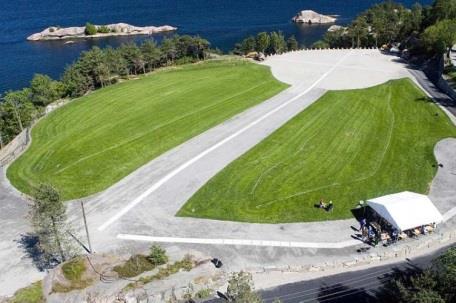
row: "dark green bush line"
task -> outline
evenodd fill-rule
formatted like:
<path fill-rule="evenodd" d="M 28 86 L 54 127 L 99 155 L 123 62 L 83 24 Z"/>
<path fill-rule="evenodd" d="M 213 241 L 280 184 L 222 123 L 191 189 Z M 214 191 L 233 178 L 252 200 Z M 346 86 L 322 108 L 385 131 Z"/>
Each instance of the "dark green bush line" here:
<path fill-rule="evenodd" d="M 116 83 L 121 78 L 127 78 L 132 75 L 144 74 L 161 67 L 198 61 L 206 59 L 210 43 L 206 40 L 198 36 L 176 35 L 170 38 L 165 38 L 159 46 L 152 40 L 146 40 L 140 45 L 133 43 L 124 44 L 117 48 L 110 48 L 102 49 L 95 47 L 88 51 L 82 52 L 79 58 L 65 69 L 61 81 L 56 81 L 45 75 L 36 74 L 28 87 L 18 91 L 7 91 L 0 102 L 0 149 L 9 142 L 25 128 L 31 125 L 32 121 L 43 114 L 45 106 L 61 98 L 68 97 L 73 98 L 81 96 L 92 90 Z M 99 27 L 97 32 L 104 32 L 107 28 Z M 86 29 L 91 28 L 89 23 Z"/>

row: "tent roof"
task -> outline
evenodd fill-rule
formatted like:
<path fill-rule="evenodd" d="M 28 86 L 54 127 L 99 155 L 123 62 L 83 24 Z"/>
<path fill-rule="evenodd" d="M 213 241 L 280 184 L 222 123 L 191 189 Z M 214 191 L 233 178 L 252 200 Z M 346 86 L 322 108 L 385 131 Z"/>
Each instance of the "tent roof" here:
<path fill-rule="evenodd" d="M 443 221 L 443 217 L 429 198 L 425 195 L 406 191 L 400 193 L 392 194 L 372 199 L 367 200 L 367 204 L 394 227 L 401 231 L 432 223 L 439 223 Z"/>

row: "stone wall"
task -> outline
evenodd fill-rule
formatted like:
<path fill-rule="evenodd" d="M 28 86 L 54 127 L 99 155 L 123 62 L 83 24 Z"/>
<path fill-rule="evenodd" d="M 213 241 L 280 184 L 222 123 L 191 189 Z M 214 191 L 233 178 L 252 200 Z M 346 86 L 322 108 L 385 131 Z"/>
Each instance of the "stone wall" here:
<path fill-rule="evenodd" d="M 2 167 L 7 165 L 17 158 L 26 147 L 30 140 L 29 129 L 25 129 L 10 142 L 2 149 L 0 151 L 0 166 Z"/>

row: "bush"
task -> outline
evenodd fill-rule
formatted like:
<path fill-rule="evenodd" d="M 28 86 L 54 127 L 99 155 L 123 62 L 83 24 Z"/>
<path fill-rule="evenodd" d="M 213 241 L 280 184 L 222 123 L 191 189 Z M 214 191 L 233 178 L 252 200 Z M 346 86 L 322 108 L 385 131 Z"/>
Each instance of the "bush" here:
<path fill-rule="evenodd" d="M 156 267 L 149 260 L 149 256 L 139 255 L 133 255 L 122 265 L 114 266 L 113 270 L 118 273 L 119 277 L 124 278 L 128 278 L 137 276 L 142 273 L 148 271 L 152 270 Z"/>
<path fill-rule="evenodd" d="M 85 34 L 88 35 L 95 35 L 97 32 L 97 27 L 96 29 L 95 25 L 91 24 L 92 23 L 87 22 L 85 28 Z"/>
<path fill-rule="evenodd" d="M 82 276 L 86 270 L 86 266 L 83 259 L 81 258 L 76 258 L 74 259 L 69 261 L 62 266 L 62 271 L 65 278 L 69 281 L 77 281 L 81 280 Z"/>
<path fill-rule="evenodd" d="M 150 253 L 148 257 L 149 262 L 156 266 L 164 264 L 168 261 L 168 258 L 166 254 L 166 251 L 159 246 L 157 245 L 153 245 L 150 250 Z"/>
<path fill-rule="evenodd" d="M 87 287 L 92 283 L 92 279 L 88 278 L 84 278 L 83 276 L 86 271 L 86 264 L 83 258 L 75 258 L 63 264 L 61 269 L 64 277 L 70 283 L 62 283 L 56 282 L 52 287 L 52 292 L 59 293 L 66 293 L 75 290 L 83 289 Z"/>
<path fill-rule="evenodd" d="M 312 48 L 321 49 L 325 49 L 329 48 L 329 44 L 326 42 L 322 40 L 320 40 L 318 41 L 313 44 L 312 43 Z"/>
<path fill-rule="evenodd" d="M 195 298 L 198 299 L 206 299 L 212 296 L 213 292 L 213 290 L 209 288 L 205 288 L 207 289 L 202 289 L 197 292 L 196 291 Z"/>
<path fill-rule="evenodd" d="M 14 303 L 45 303 L 44 299 L 42 287 L 42 283 L 43 282 L 39 281 L 27 287 L 21 289 L 15 292 L 14 296 L 7 302 Z"/>
<path fill-rule="evenodd" d="M 98 34 L 99 33 L 109 33 L 112 31 L 105 25 L 101 26 L 97 29 Z"/>

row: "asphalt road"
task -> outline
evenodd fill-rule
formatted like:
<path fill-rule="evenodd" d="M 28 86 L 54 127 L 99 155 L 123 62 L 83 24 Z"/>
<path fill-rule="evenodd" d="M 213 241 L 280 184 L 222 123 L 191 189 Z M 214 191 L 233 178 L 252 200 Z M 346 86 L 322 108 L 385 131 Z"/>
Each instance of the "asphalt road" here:
<path fill-rule="evenodd" d="M 359 302 L 381 302 L 377 296 L 378 291 L 384 286 L 386 282 L 390 281 L 395 275 L 423 269 L 429 266 L 431 261 L 448 249 L 448 247 L 444 247 L 430 254 L 411 259 L 407 259 L 397 263 L 374 267 L 365 270 L 353 271 L 312 280 L 283 285 L 278 287 L 260 292 L 265 303 L 270 303 L 279 298 L 284 303 L 294 303 L 319 302 L 332 303 L 336 302 L 340 303 Z M 222 299 L 214 299 L 205 303 L 227 302 Z"/>
<path fill-rule="evenodd" d="M 424 89 L 433 97 L 435 101 L 444 107 L 454 115 L 456 116 L 456 101 L 452 99 L 447 95 L 439 90 L 428 78 L 423 71 L 415 69 L 409 69 L 409 71 L 415 78 L 422 87 Z"/>

